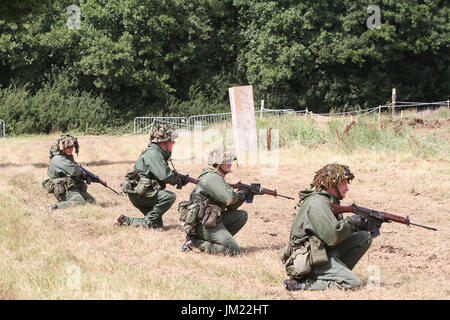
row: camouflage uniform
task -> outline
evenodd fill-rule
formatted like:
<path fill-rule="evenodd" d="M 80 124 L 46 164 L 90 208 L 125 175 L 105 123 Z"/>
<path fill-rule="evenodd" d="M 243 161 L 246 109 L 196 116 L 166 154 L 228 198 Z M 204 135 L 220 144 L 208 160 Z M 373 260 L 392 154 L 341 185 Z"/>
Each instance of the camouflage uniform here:
<path fill-rule="evenodd" d="M 143 213 L 144 218 L 134 218 L 121 215 L 118 220 L 119 225 L 141 226 L 154 229 L 163 227 L 163 223 L 162 216 L 173 204 L 176 198 L 175 193 L 165 190 L 166 184 L 176 185 L 180 183 L 180 180 L 168 166 L 167 162 L 171 155 L 171 152 L 166 152 L 160 147 L 158 143 L 167 141 L 171 141 L 175 139 L 176 135 L 172 126 L 163 125 L 159 125 L 150 133 L 150 142 L 148 146 L 141 154 L 134 166 L 134 170 L 127 173 L 126 179 L 122 184 L 122 189 L 128 196 L 133 205 Z"/>
<path fill-rule="evenodd" d="M 369 232 L 359 230 L 351 216 L 344 219 L 340 216 L 336 217 L 331 210 L 331 203 L 340 204 L 339 199 L 324 190 L 337 185 L 341 180 L 351 181 L 354 177 L 347 166 L 334 163 L 325 166 L 317 172 L 312 184 L 315 190 L 304 190 L 299 192 L 300 200 L 300 207 L 291 228 L 289 243 L 285 246 L 281 253 L 281 258 L 287 274 L 290 278 L 283 281 L 283 288 L 290 290 L 323 290 L 327 288 L 352 289 L 362 285 L 361 280 L 351 271 L 370 246 L 372 242 L 372 238 Z"/>
<path fill-rule="evenodd" d="M 75 137 L 68 135 L 62 135 L 57 140 L 55 144 L 51 147 L 49 155 L 50 161 L 48 169 L 48 174 L 49 178 L 43 182 L 43 186 L 49 193 L 53 193 L 58 201 L 58 204 L 52 204 L 52 209 L 62 209 L 70 206 L 81 205 L 88 203 L 95 203 L 95 199 L 87 192 L 87 188 L 81 168 L 75 161 L 73 155 L 68 156 L 62 151 L 67 147 L 74 147 L 77 155 L 79 151 L 79 147 L 77 139 Z"/>
<path fill-rule="evenodd" d="M 228 184 L 215 168 L 204 168 L 201 172 L 197 186 L 190 195 L 190 199 L 189 212 L 186 221 L 183 225 L 187 235 L 187 241 L 182 249 L 183 251 L 196 247 L 202 251 L 215 254 L 227 254 L 234 255 L 240 252 L 240 248 L 233 236 L 240 231 L 247 221 L 248 216 L 246 211 L 240 210 L 236 210 L 241 206 L 245 200 L 245 194 L 241 192 L 236 192 Z M 203 202 L 209 205 L 217 205 L 219 214 L 214 226 L 206 226 L 198 216 L 200 207 Z M 208 164 L 212 166 L 218 166 L 223 163 L 230 163 L 236 159 L 232 153 L 228 152 L 224 152 L 220 149 L 216 149 L 209 153 Z M 191 243 L 192 247 L 187 248 L 187 242 Z"/>

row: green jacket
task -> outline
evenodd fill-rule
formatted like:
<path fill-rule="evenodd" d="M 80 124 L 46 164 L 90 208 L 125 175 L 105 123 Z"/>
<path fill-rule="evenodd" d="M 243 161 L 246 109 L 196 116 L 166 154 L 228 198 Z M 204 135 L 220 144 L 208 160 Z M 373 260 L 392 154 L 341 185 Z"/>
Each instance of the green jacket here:
<path fill-rule="evenodd" d="M 190 199 L 191 203 L 198 203 L 209 198 L 215 204 L 222 208 L 222 212 L 227 209 L 232 210 L 236 210 L 245 200 L 241 197 L 239 193 L 234 191 L 217 171 L 212 168 L 204 168 L 201 172 L 198 178 L 199 181 L 196 187 L 191 194 Z"/>
<path fill-rule="evenodd" d="M 59 153 L 51 157 L 48 169 L 48 174 L 49 178 L 53 180 L 55 179 L 68 177 L 73 180 L 73 187 L 81 187 L 84 183 L 82 179 L 82 174 L 81 167 L 75 161 L 73 155 L 68 156 L 64 154 L 59 154 Z"/>
<path fill-rule="evenodd" d="M 320 239 L 328 248 L 336 245 L 347 237 L 351 233 L 355 231 L 352 221 L 349 217 L 345 219 L 337 220 L 331 210 L 331 202 L 339 205 L 339 201 L 332 195 L 324 191 L 303 190 L 299 192 L 300 200 L 300 207 L 292 225 L 290 235 L 290 242 L 295 245 L 300 245 L 311 236 L 314 235 Z"/>
<path fill-rule="evenodd" d="M 161 185 L 163 189 L 167 183 L 174 185 L 178 183 L 178 179 L 173 172 L 169 167 L 167 162 L 172 153 L 163 151 L 159 145 L 155 143 L 150 143 L 148 146 L 141 154 L 134 166 L 134 171 L 141 177 L 152 179 L 156 179 Z"/>

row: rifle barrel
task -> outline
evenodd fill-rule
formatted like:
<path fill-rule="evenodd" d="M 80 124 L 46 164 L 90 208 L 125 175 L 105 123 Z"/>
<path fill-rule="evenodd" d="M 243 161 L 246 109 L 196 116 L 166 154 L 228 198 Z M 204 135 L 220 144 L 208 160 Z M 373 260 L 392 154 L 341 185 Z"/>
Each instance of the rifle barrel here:
<path fill-rule="evenodd" d="M 413 223 L 410 222 L 410 224 L 416 226 L 425 228 L 430 230 L 437 231 L 437 229 L 432 227 L 427 226 Z"/>
<path fill-rule="evenodd" d="M 282 197 L 288 199 L 295 200 L 295 198 L 283 195 L 277 194 L 276 197 Z"/>
<path fill-rule="evenodd" d="M 109 186 L 107 184 L 106 187 L 110 189 L 112 191 L 118 195 L 120 195 L 120 193 L 119 193 L 115 190 Z"/>

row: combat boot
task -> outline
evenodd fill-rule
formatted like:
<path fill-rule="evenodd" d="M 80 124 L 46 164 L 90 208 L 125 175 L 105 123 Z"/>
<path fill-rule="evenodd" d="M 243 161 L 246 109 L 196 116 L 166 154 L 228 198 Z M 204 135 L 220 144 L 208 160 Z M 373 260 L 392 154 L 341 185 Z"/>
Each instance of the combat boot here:
<path fill-rule="evenodd" d="M 181 252 L 191 251 L 196 247 L 197 247 L 198 242 L 198 238 L 196 236 L 190 235 L 188 235 L 187 234 L 185 243 L 183 244 L 181 250 L 183 251 Z"/>
<path fill-rule="evenodd" d="M 163 231 L 163 226 L 158 224 L 154 224 L 147 221 L 142 221 L 141 226 L 142 228 L 147 229 L 154 231 Z"/>
<path fill-rule="evenodd" d="M 122 214 L 118 217 L 117 222 L 115 225 L 120 226 L 124 225 L 126 220 L 126 216 L 123 214 Z"/>
<path fill-rule="evenodd" d="M 306 284 L 302 282 L 298 281 L 294 279 L 286 279 L 282 281 L 282 288 L 289 291 L 305 290 L 306 288 Z"/>

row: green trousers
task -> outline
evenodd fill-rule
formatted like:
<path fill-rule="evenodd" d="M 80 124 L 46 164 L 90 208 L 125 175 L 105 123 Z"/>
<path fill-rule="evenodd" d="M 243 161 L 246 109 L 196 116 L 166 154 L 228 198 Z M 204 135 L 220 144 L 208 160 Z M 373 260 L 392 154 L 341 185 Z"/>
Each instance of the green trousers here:
<path fill-rule="evenodd" d="M 196 228 L 196 234 L 199 239 L 198 244 L 199 250 L 215 254 L 225 254 L 234 255 L 240 252 L 240 248 L 233 236 L 240 231 L 247 221 L 248 217 L 247 212 L 242 210 L 237 210 L 233 211 L 225 211 L 217 220 L 216 227 L 212 228 L 205 228 L 199 223 Z"/>
<path fill-rule="evenodd" d="M 57 205 L 57 209 L 62 209 L 66 208 L 70 206 L 74 206 L 85 205 L 86 203 L 90 203 L 94 204 L 96 201 L 94 197 L 87 192 L 86 191 L 82 191 L 78 188 L 71 188 L 62 195 L 58 197 L 57 196 L 58 203 L 55 205 Z"/>
<path fill-rule="evenodd" d="M 125 217 L 124 223 L 128 225 L 137 227 L 142 226 L 150 228 L 163 228 L 163 223 L 162 216 L 172 205 L 175 201 L 176 197 L 175 193 L 165 190 L 161 190 L 153 197 L 142 197 L 135 194 L 127 194 L 132 204 L 144 214 L 144 218 L 137 218 Z"/>
<path fill-rule="evenodd" d="M 327 249 L 328 255 L 328 263 L 322 266 L 313 269 L 306 279 L 300 281 L 304 284 L 304 290 L 324 290 L 328 288 L 353 289 L 362 285 L 361 280 L 351 271 L 357 263 L 369 248 L 372 242 L 372 238 L 369 232 L 365 231 L 359 231 L 350 235 L 335 247 Z"/>

